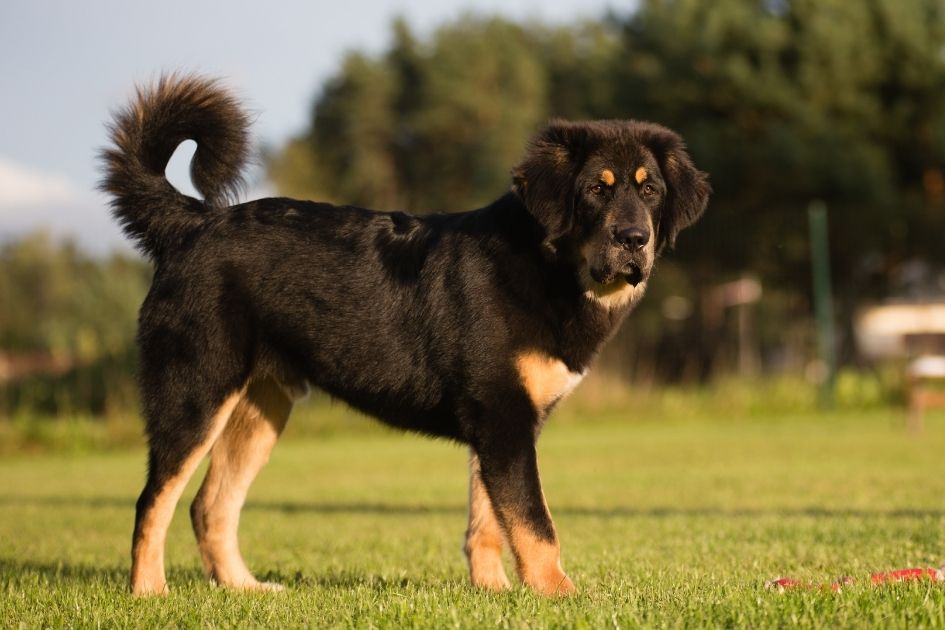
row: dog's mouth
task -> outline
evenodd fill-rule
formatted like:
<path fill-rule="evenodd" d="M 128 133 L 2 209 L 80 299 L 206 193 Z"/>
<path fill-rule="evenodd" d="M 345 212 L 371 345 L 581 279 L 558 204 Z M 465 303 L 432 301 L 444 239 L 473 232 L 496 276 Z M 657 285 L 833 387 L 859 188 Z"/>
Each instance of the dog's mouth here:
<path fill-rule="evenodd" d="M 628 284 L 635 287 L 636 286 L 645 280 L 645 275 L 641 267 L 635 263 L 630 262 L 622 271 L 622 275 Z"/>
<path fill-rule="evenodd" d="M 609 270 L 597 268 L 591 268 L 590 271 L 591 278 L 598 284 L 602 286 L 613 286 L 622 281 L 631 286 L 635 287 L 646 280 L 647 275 L 642 266 L 634 262 L 629 262 L 618 270 Z"/>

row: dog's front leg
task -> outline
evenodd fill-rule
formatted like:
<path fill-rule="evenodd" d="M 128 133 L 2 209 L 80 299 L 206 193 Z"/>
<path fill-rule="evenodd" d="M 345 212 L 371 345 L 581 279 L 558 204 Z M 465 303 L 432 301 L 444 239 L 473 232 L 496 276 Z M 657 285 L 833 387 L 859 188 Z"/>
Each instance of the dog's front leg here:
<path fill-rule="evenodd" d="M 485 438 L 475 447 L 480 463 L 480 474 L 494 509 L 515 557 L 518 574 L 526 585 L 545 595 L 565 595 L 575 592 L 575 586 L 563 571 L 560 561 L 560 548 L 553 522 L 543 495 L 539 477 L 534 439 L 530 431 L 516 437 L 506 430 Z"/>

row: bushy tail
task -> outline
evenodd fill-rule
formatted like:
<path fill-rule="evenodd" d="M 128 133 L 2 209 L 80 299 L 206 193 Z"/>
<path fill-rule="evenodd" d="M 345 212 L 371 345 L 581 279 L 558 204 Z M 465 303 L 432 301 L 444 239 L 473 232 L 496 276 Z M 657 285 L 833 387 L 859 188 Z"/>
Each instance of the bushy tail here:
<path fill-rule="evenodd" d="M 210 214 L 227 206 L 237 195 L 243 184 L 242 172 L 249 156 L 248 117 L 236 99 L 213 80 L 194 76 L 165 75 L 153 86 L 138 88 L 136 97 L 129 106 L 118 112 L 109 128 L 112 146 L 102 152 L 105 174 L 99 188 L 111 195 L 113 214 L 126 232 L 151 259 L 159 259 L 165 251 L 172 251 L 202 226 Z M 198 145 L 191 164 L 191 177 L 195 187 L 205 197 L 203 202 L 178 192 L 165 177 L 165 167 L 179 143 L 192 138 Z"/>

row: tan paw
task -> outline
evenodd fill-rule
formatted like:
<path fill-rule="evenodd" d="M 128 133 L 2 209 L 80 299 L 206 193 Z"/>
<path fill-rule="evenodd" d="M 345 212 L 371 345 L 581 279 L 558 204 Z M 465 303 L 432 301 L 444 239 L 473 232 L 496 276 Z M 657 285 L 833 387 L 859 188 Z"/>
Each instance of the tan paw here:
<path fill-rule="evenodd" d="M 286 589 L 283 585 L 273 582 L 260 582 L 254 578 L 250 578 L 239 581 L 230 581 L 222 582 L 215 579 L 214 583 L 221 587 L 233 590 L 245 592 L 281 592 Z"/>
<path fill-rule="evenodd" d="M 130 586 L 131 594 L 135 597 L 149 597 L 158 596 L 162 597 L 169 595 L 169 588 L 165 580 L 156 581 L 158 580 L 133 579 Z"/>
<path fill-rule="evenodd" d="M 486 590 L 497 591 L 503 591 L 511 588 L 511 584 L 505 573 L 500 561 L 491 566 L 487 567 L 479 566 L 471 572 L 471 581 L 474 587 Z"/>
<path fill-rule="evenodd" d="M 530 580 L 526 582 L 528 586 L 542 595 L 547 596 L 569 596 L 578 592 L 574 584 L 562 570 L 558 569 L 553 571 L 549 571 L 537 579 Z"/>

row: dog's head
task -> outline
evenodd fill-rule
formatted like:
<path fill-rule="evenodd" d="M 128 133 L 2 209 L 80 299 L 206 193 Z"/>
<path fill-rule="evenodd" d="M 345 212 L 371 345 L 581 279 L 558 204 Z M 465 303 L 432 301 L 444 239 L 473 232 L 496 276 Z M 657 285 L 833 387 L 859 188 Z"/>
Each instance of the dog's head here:
<path fill-rule="evenodd" d="M 704 211 L 711 191 L 706 174 L 695 168 L 680 137 L 670 130 L 656 124 L 633 121 L 604 121 L 584 123 L 553 121 L 534 138 L 523 161 L 513 171 L 513 190 L 545 231 L 545 244 L 558 255 L 573 259 L 588 295 L 614 307 L 641 296 L 658 253 L 674 244 L 678 232 L 695 222 Z"/>

